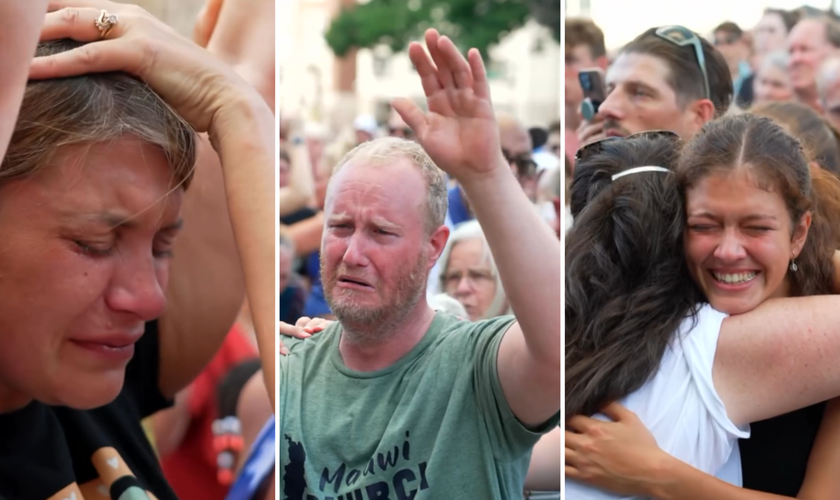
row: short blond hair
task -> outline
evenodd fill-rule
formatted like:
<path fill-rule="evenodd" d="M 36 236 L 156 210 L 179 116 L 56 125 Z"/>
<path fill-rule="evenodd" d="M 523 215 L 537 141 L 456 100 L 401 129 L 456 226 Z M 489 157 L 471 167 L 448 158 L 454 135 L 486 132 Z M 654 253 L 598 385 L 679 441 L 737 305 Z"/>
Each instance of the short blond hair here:
<path fill-rule="evenodd" d="M 421 146 L 415 142 L 395 137 L 385 137 L 363 143 L 354 148 L 341 159 L 332 171 L 332 177 L 345 165 L 355 159 L 363 159 L 371 161 L 378 165 L 384 165 L 391 161 L 402 158 L 407 159 L 419 169 L 426 186 L 425 219 L 426 219 L 425 230 L 430 234 L 444 224 L 448 206 L 447 182 L 445 173 L 436 165 Z"/>

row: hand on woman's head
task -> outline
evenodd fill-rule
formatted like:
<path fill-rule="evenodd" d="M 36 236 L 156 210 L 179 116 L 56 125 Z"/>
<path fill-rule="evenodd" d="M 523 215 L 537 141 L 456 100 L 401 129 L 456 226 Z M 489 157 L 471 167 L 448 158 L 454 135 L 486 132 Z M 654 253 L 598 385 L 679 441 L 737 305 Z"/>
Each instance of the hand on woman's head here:
<path fill-rule="evenodd" d="M 261 100 L 258 93 L 231 68 L 214 56 L 191 41 L 177 34 L 174 30 L 139 7 L 102 0 L 55 0 L 50 2 L 50 12 L 46 15 L 42 31 L 42 41 L 68 38 L 88 43 L 80 48 L 34 60 L 30 72 L 31 79 L 49 79 L 94 73 L 120 71 L 129 73 L 142 79 L 199 132 L 210 131 L 221 121 L 225 121 L 227 110 L 242 103 L 252 104 Z M 102 10 L 118 15 L 118 21 L 104 37 L 95 24 Z"/>

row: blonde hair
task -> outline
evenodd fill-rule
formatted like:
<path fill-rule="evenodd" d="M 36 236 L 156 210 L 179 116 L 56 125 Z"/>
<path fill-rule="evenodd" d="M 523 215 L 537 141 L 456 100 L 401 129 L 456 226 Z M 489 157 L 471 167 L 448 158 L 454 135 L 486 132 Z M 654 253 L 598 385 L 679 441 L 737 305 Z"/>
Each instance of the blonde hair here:
<path fill-rule="evenodd" d="M 421 175 L 426 185 L 426 232 L 430 234 L 444 224 L 446 214 L 448 207 L 448 199 L 446 177 L 443 171 L 437 167 L 422 147 L 415 142 L 395 137 L 385 137 L 363 143 L 353 149 L 340 160 L 332 172 L 333 176 L 345 165 L 355 159 L 362 159 L 370 161 L 378 165 L 385 165 L 399 158 L 407 159 L 420 170 Z"/>
<path fill-rule="evenodd" d="M 118 140 L 129 134 L 162 150 L 172 170 L 174 184 L 186 188 L 191 180 L 196 159 L 197 138 L 193 129 L 144 83 L 124 73 L 101 73 L 76 77 L 28 82 L 20 112 L 8 150 L 0 166 L 0 183 L 30 176 L 49 164 L 57 149 L 68 145 L 97 143 Z M 61 40 L 39 44 L 36 56 L 57 54 L 84 45 L 74 41 Z"/>

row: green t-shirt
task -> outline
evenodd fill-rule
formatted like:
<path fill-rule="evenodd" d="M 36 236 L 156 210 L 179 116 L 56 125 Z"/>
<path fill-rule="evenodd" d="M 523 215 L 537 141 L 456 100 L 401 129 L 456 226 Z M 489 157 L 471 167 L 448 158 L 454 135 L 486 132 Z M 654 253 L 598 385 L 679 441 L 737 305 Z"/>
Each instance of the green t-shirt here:
<path fill-rule="evenodd" d="M 340 327 L 338 323 L 305 341 L 289 342 L 289 356 L 280 356 L 279 415 L 280 498 L 308 500 L 396 500 L 521 499 L 531 450 L 542 434 L 559 425 L 560 413 L 539 428 L 529 430 L 515 418 L 503 394 L 495 365 L 500 342 L 515 319 L 509 316 L 471 324 L 439 312 L 422 340 L 396 364 L 377 372 L 357 372 L 345 366 L 339 352 Z"/>

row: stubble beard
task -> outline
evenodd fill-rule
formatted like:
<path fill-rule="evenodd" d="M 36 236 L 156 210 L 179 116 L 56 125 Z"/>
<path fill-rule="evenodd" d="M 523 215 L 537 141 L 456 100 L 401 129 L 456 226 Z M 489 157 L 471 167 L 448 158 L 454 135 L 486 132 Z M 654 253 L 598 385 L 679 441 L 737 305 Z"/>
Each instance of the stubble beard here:
<path fill-rule="evenodd" d="M 413 269 L 398 276 L 394 292 L 383 297 L 391 300 L 378 306 L 368 306 L 355 303 L 352 290 L 335 290 L 337 280 L 334 273 L 329 281 L 324 281 L 325 298 L 332 312 L 338 320 L 342 328 L 344 336 L 349 343 L 357 345 L 370 345 L 379 343 L 400 333 L 403 321 L 422 298 L 426 281 L 425 256 L 421 255 Z M 321 277 L 325 276 L 324 261 L 321 261 Z"/>

